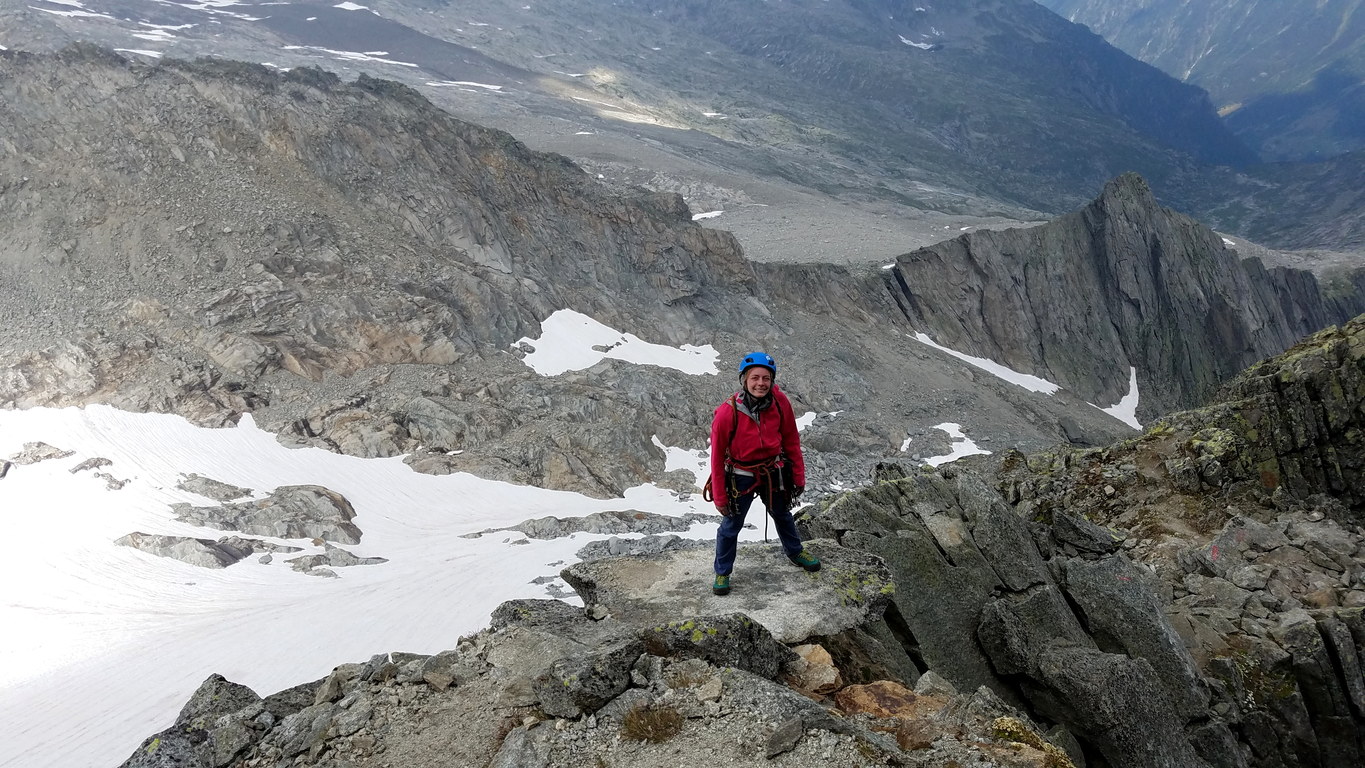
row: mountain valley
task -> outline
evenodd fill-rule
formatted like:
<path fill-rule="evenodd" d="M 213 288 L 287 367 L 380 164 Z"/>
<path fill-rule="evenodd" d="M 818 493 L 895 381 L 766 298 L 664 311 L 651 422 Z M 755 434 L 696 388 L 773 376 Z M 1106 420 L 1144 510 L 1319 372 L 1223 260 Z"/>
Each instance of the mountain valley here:
<path fill-rule="evenodd" d="M 1231 130 L 1267 160 L 1324 159 L 1365 149 L 1365 27 L 1359 0 L 1335 0 L 1298 6 L 1293 23 L 1285 24 L 1284 6 L 1247 0 L 1195 4 L 1146 0 L 1120 2 L 1080 0 L 1045 0 L 1041 3 L 1074 22 L 1085 24 L 1120 48 L 1183 81 L 1198 85 L 1210 93 Z"/>
<path fill-rule="evenodd" d="M 889 0 L 469 2 L 284 3 L 0 0 L 0 504 L 22 545 L 3 565 L 5 649 L 34 662 L 0 677 L 6 766 L 124 763 L 129 766 L 437 766 L 665 765 L 722 758 L 738 764 L 1061 766 L 1351 767 L 1364 755 L 1365 512 L 1361 507 L 1365 196 L 1359 153 L 1271 165 L 1235 136 L 1203 91 L 1126 56 L 1090 32 L 1024 0 L 912 5 Z M 709 542 L 719 518 L 699 494 L 713 407 L 734 390 L 734 361 L 755 348 L 772 352 L 801 428 L 808 475 L 800 526 L 826 570 L 789 570 L 751 519 L 734 596 L 711 596 Z M 629 737 L 627 721 L 670 711 L 685 739 Z M 52 733 L 83 717 L 78 736 L 50 750 Z"/>
<path fill-rule="evenodd" d="M 506 0 L 461 3 L 457 12 L 439 3 L 238 3 L 207 6 L 127 0 L 70 4 L 5 0 L 0 6 L 0 46 L 46 52 L 85 39 L 143 58 L 215 56 L 287 68 L 309 65 L 405 82 L 456 115 L 510 132 L 532 147 L 564 154 L 613 184 L 683 192 L 697 213 L 722 210 L 721 220 L 757 258 L 867 262 L 940 240 L 946 232 L 1042 220 L 1081 205 L 1108 179 L 1130 170 L 1144 175 L 1162 201 L 1217 228 L 1274 247 L 1357 252 L 1361 242 L 1359 164 L 1265 166 L 1224 127 L 1204 94 L 1124 55 L 1086 31 L 1024 0 L 910 7 L 895 2 L 684 3 L 665 13 L 649 4 L 617 3 L 607 13 L 593 0 L 531 6 Z M 790 237 L 792 227 L 809 227 L 813 236 Z"/>

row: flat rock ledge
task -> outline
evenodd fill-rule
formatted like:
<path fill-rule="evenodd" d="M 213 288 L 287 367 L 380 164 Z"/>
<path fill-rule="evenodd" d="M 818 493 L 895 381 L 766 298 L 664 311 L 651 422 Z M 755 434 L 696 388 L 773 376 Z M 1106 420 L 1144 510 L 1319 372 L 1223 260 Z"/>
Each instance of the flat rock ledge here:
<path fill-rule="evenodd" d="M 830 539 L 806 542 L 807 550 L 822 560 L 821 571 L 809 573 L 789 562 L 778 544 L 741 544 L 732 576 L 733 591 L 724 597 L 711 594 L 714 550 L 710 547 L 687 548 L 638 557 L 627 556 L 578 563 L 562 571 L 562 577 L 584 600 L 585 608 L 633 624 L 657 624 L 661 615 L 678 619 L 742 612 L 767 629 L 779 643 L 797 643 L 811 637 L 834 635 L 878 619 L 894 592 L 891 573 L 882 560 L 874 555 L 840 547 Z"/>

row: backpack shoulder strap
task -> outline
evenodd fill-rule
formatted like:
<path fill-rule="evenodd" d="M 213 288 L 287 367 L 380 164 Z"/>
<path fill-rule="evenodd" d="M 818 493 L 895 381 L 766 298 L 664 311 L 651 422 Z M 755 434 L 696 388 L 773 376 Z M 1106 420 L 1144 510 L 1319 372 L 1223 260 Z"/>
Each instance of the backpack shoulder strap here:
<path fill-rule="evenodd" d="M 729 449 L 729 445 L 733 443 L 734 438 L 737 432 L 738 418 L 738 393 L 730 397 L 728 401 L 731 406 L 732 414 L 732 428 L 727 447 L 727 456 Z"/>

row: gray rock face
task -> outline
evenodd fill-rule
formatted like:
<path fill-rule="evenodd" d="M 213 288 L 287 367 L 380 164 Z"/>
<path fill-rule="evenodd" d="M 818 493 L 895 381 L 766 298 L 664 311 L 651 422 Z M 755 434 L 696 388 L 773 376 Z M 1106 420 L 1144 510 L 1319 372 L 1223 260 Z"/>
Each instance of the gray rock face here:
<path fill-rule="evenodd" d="M 1121 557 L 1107 557 L 1097 560 L 1070 559 L 1061 561 L 1063 585 L 1090 634 L 1101 650 L 1145 660 L 1152 666 L 1155 679 L 1162 685 L 1176 715 L 1183 721 L 1194 720 L 1208 711 L 1209 695 L 1199 670 L 1180 636 L 1164 617 L 1163 607 L 1156 596 L 1156 580 L 1149 571 Z"/>
<path fill-rule="evenodd" d="M 689 617 L 740 611 L 767 629 L 778 642 L 797 643 L 813 635 L 832 635 L 879 616 L 892 592 L 889 572 L 878 558 L 832 546 L 832 542 L 809 541 L 806 548 L 822 560 L 822 569 L 812 575 L 790 564 L 777 545 L 741 545 L 732 577 L 733 592 L 725 597 L 711 594 L 714 549 L 702 547 L 670 551 L 655 556 L 618 558 L 578 563 L 564 570 L 561 574 L 589 606 L 600 605 L 621 621 L 644 624 L 655 622 L 658 616 Z"/>
<path fill-rule="evenodd" d="M 216 507 L 196 507 L 182 502 L 172 505 L 178 519 L 198 525 L 251 534 L 290 538 L 318 539 L 348 544 L 359 544 L 363 532 L 351 522 L 355 516 L 354 510 L 344 496 L 319 486 L 283 486 L 271 492 L 268 498 L 258 501 L 229 503 Z"/>
<path fill-rule="evenodd" d="M 863 491 L 847 495 L 817 511 L 806 524 L 813 535 L 836 538 L 846 546 L 875 554 L 887 564 L 900 593 L 892 600 L 905 625 L 901 641 L 916 649 L 924 664 L 965 691 L 987 685 L 1007 696 L 1014 696 L 995 674 L 990 661 L 974 639 L 983 609 L 1005 584 L 974 542 L 967 519 L 988 520 L 995 551 L 1005 554 L 1016 567 L 1009 569 L 1016 583 L 1045 583 L 1050 581 L 1028 533 L 1016 531 L 1013 546 L 1002 546 L 998 536 L 1020 524 L 1009 509 L 981 491 L 980 481 L 918 472 L 901 481 L 879 483 Z M 1031 568 L 1019 569 L 1019 562 L 1032 563 Z"/>
<path fill-rule="evenodd" d="M 1111 765 L 1140 766 L 1144 768 L 1191 768 L 1208 764 L 1195 751 L 1188 736 L 1183 733 L 1181 718 L 1175 715 L 1155 674 L 1145 660 L 1083 648 L 1053 647 L 1038 656 L 1037 680 L 1044 686 L 1031 697 L 1040 709 L 1056 720 L 1066 723 L 1073 732 L 1095 746 Z"/>
<path fill-rule="evenodd" d="M 982 611 L 977 636 L 981 646 L 991 661 L 994 670 L 1001 676 L 1026 676 L 1036 679 L 1040 678 L 1044 654 L 1057 647 L 1095 650 L 1094 644 L 1068 606 L 1060 590 L 1049 584 L 1032 589 L 1024 593 L 1013 593 L 987 604 Z"/>
<path fill-rule="evenodd" d="M 1343 313 L 1328 302 L 1310 274 L 1284 269 L 1266 270 L 1257 260 L 1244 261 L 1224 246 L 1219 235 L 1194 221 L 1158 205 L 1143 179 L 1130 174 L 1108 183 L 1101 197 L 1080 211 L 1031 229 L 973 232 L 898 258 L 892 288 L 911 323 L 930 332 L 938 343 L 995 360 L 1063 385 L 1092 403 L 1115 404 L 1129 390 L 1129 366 L 1137 368 L 1143 418 L 1205 403 L 1223 381 L 1260 359 L 1280 352 L 1307 334 L 1365 311 L 1365 295 L 1356 294 Z"/>
<path fill-rule="evenodd" d="M 920 472 L 878 484 L 819 508 L 804 524 L 816 535 L 837 537 L 843 544 L 876 553 L 889 564 L 897 588 L 893 606 L 904 624 L 888 626 L 903 646 L 912 647 L 923 665 L 963 690 L 987 685 L 1008 701 L 1025 702 L 1066 728 L 1116 766 L 1194 766 L 1207 764 L 1195 751 L 1192 732 L 1209 717 L 1205 685 L 1147 582 L 1122 555 L 1102 552 L 1113 547 L 1086 546 L 1086 559 L 1062 554 L 1072 542 L 1112 542 L 1073 520 L 1041 529 L 1050 558 L 1045 558 L 1028 527 L 994 490 L 968 471 Z"/>
<path fill-rule="evenodd" d="M 177 485 L 177 488 L 210 498 L 220 502 L 228 502 L 251 495 L 251 490 L 234 486 L 209 478 L 194 474 L 186 475 Z"/>
<path fill-rule="evenodd" d="M 776 639 L 764 625 L 742 613 L 704 617 L 675 621 L 646 629 L 644 636 L 645 646 L 655 655 L 702 659 L 714 665 L 745 670 L 769 678 L 775 678 L 795 661 L 795 654 Z"/>

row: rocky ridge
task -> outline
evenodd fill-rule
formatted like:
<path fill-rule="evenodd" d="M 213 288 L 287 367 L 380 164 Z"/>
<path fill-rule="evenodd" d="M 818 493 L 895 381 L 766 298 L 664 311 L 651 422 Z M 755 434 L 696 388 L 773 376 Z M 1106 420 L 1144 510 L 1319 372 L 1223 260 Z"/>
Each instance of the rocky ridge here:
<path fill-rule="evenodd" d="M 1259 259 L 1244 259 L 1218 235 L 1194 220 L 1158 205 L 1144 179 L 1130 173 L 1109 182 L 1098 199 L 1076 212 L 1034 228 L 975 232 L 901 256 L 888 276 L 896 278 L 891 290 L 913 326 L 931 329 L 937 341 L 957 350 L 968 350 L 1058 383 L 1095 402 L 1115 402 L 1129 390 L 1129 367 L 1135 368 L 1141 396 L 1139 415 L 1145 418 L 1207 402 L 1221 383 L 1254 362 L 1289 347 L 1296 339 L 1365 311 L 1365 268 L 1355 268 L 1345 286 L 1323 287 L 1310 272 L 1279 267 L 1267 269 Z"/>
<path fill-rule="evenodd" d="M 936 675 L 926 674 L 913 689 L 891 681 L 845 686 L 820 645 L 777 642 L 764 625 L 736 612 L 672 621 L 634 623 L 552 601 L 516 600 L 499 607 L 488 629 L 435 656 L 392 653 L 337 667 L 327 678 L 264 697 L 215 675 L 203 683 L 168 730 L 146 740 L 124 766 L 273 766 L 484 765 L 508 768 L 592 765 L 670 766 L 691 760 L 721 760 L 738 765 L 800 765 L 814 762 L 848 768 L 870 764 L 992 766 L 1063 768 L 1072 764 L 1062 750 L 1048 742 L 1028 719 L 986 689 L 962 694 Z M 831 553 L 834 564 L 876 581 L 876 566 L 865 555 Z M 788 593 L 817 614 L 826 601 L 798 588 Z M 874 618 L 885 601 L 854 600 L 865 621 Z M 788 567 L 784 581 L 808 581 L 804 573 Z M 757 547 L 745 546 L 740 560 L 748 559 Z"/>
<path fill-rule="evenodd" d="M 988 474 L 951 466 L 935 471 L 884 466 L 873 486 L 821 503 L 799 519 L 829 567 L 816 574 L 764 565 L 772 550 L 753 544 L 742 552 L 733 600 L 706 595 L 705 546 L 585 562 L 563 573 L 585 598 L 585 610 L 550 601 L 513 601 L 497 609 L 490 629 L 435 657 L 390 654 L 339 668 L 327 679 L 266 698 L 211 677 L 171 729 L 147 741 L 126 765 L 428 765 L 452 758 L 485 765 L 676 764 L 680 756 L 758 765 L 820 759 L 835 765 L 1122 766 L 1352 766 L 1360 764 L 1364 717 L 1365 515 L 1359 493 L 1365 404 L 1365 320 L 1364 315 L 1248 370 L 1224 388 L 1225 399 L 1204 409 L 1174 414 L 1139 437 L 1101 449 L 1007 456 Z M 721 604 L 760 614 L 775 593 L 822 618 L 783 639 L 745 613 L 716 613 Z M 864 612 L 851 622 L 840 613 L 852 607 Z M 829 599 L 829 588 L 848 591 L 847 599 Z"/>

